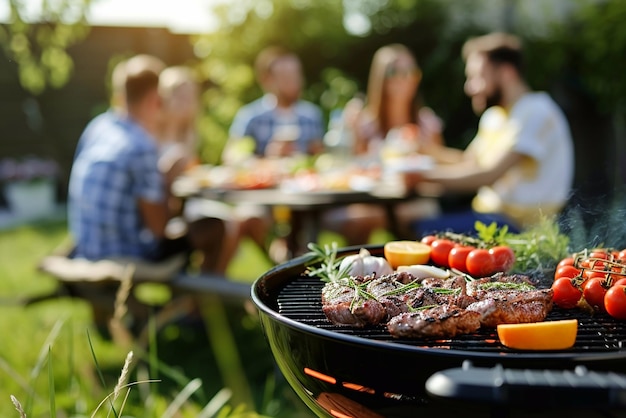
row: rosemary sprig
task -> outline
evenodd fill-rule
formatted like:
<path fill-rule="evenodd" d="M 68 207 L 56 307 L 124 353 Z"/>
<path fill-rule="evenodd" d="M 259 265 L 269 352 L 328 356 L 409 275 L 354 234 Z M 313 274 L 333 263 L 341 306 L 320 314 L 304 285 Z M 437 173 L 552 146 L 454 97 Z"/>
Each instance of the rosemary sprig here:
<path fill-rule="evenodd" d="M 321 246 L 315 243 L 309 243 L 308 246 L 309 250 L 316 256 L 309 264 L 306 271 L 308 276 L 313 277 L 318 277 L 325 282 L 331 282 L 340 280 L 344 278 L 348 277 L 348 272 L 351 268 L 351 265 L 347 265 L 342 269 L 340 268 L 341 260 L 337 255 L 338 246 L 336 242 L 333 242 L 330 246 L 328 245 Z M 314 268 L 312 266 L 317 264 L 318 262 L 320 267 Z"/>
<path fill-rule="evenodd" d="M 499 282 L 488 282 L 477 285 L 480 290 L 511 290 L 528 291 L 533 290 L 536 288 L 530 284 L 526 283 Z"/>
<path fill-rule="evenodd" d="M 408 308 L 409 312 L 413 313 L 437 307 L 438 305 L 426 305 L 417 307 L 408 306 Z"/>

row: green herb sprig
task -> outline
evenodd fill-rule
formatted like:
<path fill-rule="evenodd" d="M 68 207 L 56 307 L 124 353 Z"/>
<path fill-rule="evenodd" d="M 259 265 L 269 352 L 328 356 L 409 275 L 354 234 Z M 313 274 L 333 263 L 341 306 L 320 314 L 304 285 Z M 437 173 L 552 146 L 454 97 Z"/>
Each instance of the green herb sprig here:
<path fill-rule="evenodd" d="M 526 273 L 553 269 L 560 260 L 566 257 L 570 252 L 570 240 L 568 236 L 562 233 L 554 217 L 542 216 L 535 225 L 526 229 L 519 233 L 510 233 L 507 226 L 499 228 L 495 222 L 488 225 L 476 221 L 475 228 L 479 239 L 491 245 L 506 245 L 512 248 L 517 259 L 511 271 Z"/>
<path fill-rule="evenodd" d="M 341 262 L 343 257 L 337 257 L 338 244 L 334 241 L 330 246 L 328 245 L 321 246 L 315 243 L 309 243 L 307 248 L 316 256 L 308 263 L 306 272 L 309 277 L 318 277 L 325 282 L 331 282 L 338 281 L 349 276 L 348 273 L 351 269 L 351 265 L 348 265 L 343 268 L 340 268 Z M 313 266 L 319 264 L 319 267 L 315 268 Z"/>

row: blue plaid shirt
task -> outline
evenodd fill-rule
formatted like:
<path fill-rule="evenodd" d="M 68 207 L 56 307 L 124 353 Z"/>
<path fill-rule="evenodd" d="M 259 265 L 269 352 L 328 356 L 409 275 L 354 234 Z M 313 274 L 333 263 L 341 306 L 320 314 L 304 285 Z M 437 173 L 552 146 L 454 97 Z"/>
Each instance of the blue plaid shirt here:
<path fill-rule="evenodd" d="M 93 131 L 88 143 L 76 157 L 70 177 L 68 207 L 68 218 L 70 229 L 76 243 L 76 256 L 93 260 L 118 256 L 128 256 L 144 258 L 156 248 L 158 241 L 145 226 L 139 213 L 138 202 L 139 197 L 152 202 L 159 202 L 165 199 L 164 180 L 157 166 L 158 152 L 156 143 L 146 131 L 132 120 L 120 119 L 103 125 L 97 130 Z"/>
<path fill-rule="evenodd" d="M 256 145 L 255 154 L 264 156 L 266 147 L 274 135 L 277 127 L 281 124 L 281 119 L 287 119 L 275 106 L 275 98 L 270 95 L 266 95 L 261 98 L 241 108 L 233 121 L 230 131 L 231 138 L 239 138 L 245 136 L 249 136 L 255 139 Z M 312 103 L 300 100 L 291 108 L 287 117 L 292 119 L 292 123 L 298 126 L 297 149 L 303 153 L 307 153 L 312 142 L 322 140 L 324 133 L 324 123 L 321 110 Z"/>

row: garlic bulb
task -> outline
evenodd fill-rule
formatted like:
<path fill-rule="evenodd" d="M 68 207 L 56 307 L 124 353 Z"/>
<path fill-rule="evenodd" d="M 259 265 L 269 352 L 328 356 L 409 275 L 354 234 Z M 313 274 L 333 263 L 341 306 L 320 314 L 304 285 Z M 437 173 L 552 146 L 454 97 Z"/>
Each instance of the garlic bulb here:
<path fill-rule="evenodd" d="M 371 255 L 367 249 L 362 248 L 358 254 L 348 256 L 343 259 L 340 265 L 340 270 L 343 271 L 348 268 L 347 275 L 352 276 L 365 276 L 374 274 L 378 277 L 394 273 L 392 268 L 385 258 Z"/>

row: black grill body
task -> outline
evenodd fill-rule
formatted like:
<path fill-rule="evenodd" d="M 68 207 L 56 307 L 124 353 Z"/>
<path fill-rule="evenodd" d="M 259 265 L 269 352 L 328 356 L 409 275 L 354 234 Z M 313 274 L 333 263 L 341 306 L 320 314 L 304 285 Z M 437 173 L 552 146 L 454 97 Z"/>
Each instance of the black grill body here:
<path fill-rule="evenodd" d="M 324 285 L 319 279 L 306 276 L 306 267 L 313 255 L 304 255 L 272 269 L 256 281 L 252 290 L 252 297 L 259 310 L 265 334 L 279 368 L 291 386 L 305 403 L 319 416 L 333 416 L 325 399 L 329 396 L 347 408 L 363 408 L 356 416 L 408 417 L 421 413 L 428 415 L 427 409 L 435 407 L 439 416 L 467 415 L 468 405 L 456 406 L 449 402 L 441 404 L 427 395 L 424 382 L 434 374 L 443 370 L 461 367 L 466 359 L 476 367 L 492 367 L 496 365 L 514 369 L 559 370 L 573 370 L 577 366 L 583 366 L 590 370 L 626 373 L 626 350 L 622 346 L 626 338 L 625 325 L 607 316 L 592 316 L 576 311 L 554 310 L 547 319 L 552 320 L 576 317 L 579 321 L 579 332 L 575 346 L 571 350 L 536 352 L 510 350 L 501 345 L 494 330 L 481 330 L 477 333 L 448 340 L 395 339 L 389 335 L 384 326 L 359 329 L 334 325 L 327 320 L 321 309 L 321 289 Z M 359 248 L 340 250 L 340 256 L 357 253 Z M 382 247 L 367 247 L 373 255 L 382 255 Z"/>

